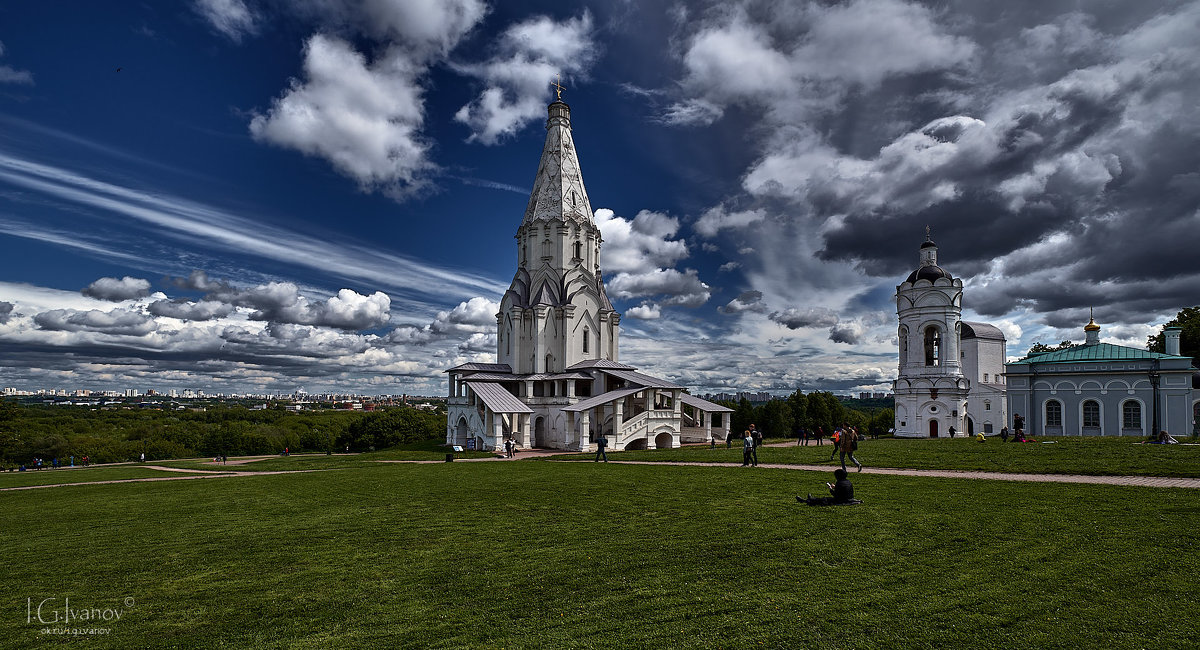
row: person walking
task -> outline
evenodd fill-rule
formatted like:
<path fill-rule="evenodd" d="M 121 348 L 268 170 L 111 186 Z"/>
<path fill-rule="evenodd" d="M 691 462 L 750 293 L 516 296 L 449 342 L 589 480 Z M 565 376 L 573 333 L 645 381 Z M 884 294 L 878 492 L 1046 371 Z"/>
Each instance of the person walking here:
<path fill-rule="evenodd" d="M 949 436 L 952 440 L 954 438 L 957 432 L 954 426 L 950 426 L 948 429 Z"/>
<path fill-rule="evenodd" d="M 758 462 L 757 453 L 757 449 L 762 445 L 763 435 L 761 431 L 756 429 L 754 424 L 750 424 L 750 429 L 751 437 L 753 442 L 752 449 L 752 465 L 757 466 Z"/>
<path fill-rule="evenodd" d="M 593 462 L 599 462 L 602 458 L 605 463 L 609 462 L 605 451 L 608 444 L 608 440 L 605 436 L 601 435 L 601 437 L 597 439 L 597 451 Z"/>
<path fill-rule="evenodd" d="M 817 446 L 822 446 L 823 442 L 824 433 L 823 428 L 818 426 L 814 434 Z"/>
<path fill-rule="evenodd" d="M 753 451 L 753 440 L 748 429 L 746 430 L 742 436 L 743 442 L 743 461 L 742 466 L 745 467 L 750 466 L 750 463 Z"/>
<path fill-rule="evenodd" d="M 1014 414 L 1014 429 L 1016 433 L 1023 437 L 1024 432 L 1025 418 L 1018 413 Z"/>
<path fill-rule="evenodd" d="M 833 461 L 840 447 L 840 442 L 844 434 L 844 429 L 839 428 L 834 431 L 831 437 L 833 445 L 829 461 Z"/>
<path fill-rule="evenodd" d="M 839 446 L 842 469 L 846 471 L 846 456 L 849 455 L 850 459 L 857 467 L 857 471 L 861 472 L 863 465 L 854 457 L 853 453 L 857 446 L 858 436 L 853 428 L 846 428 L 842 433 Z"/>
<path fill-rule="evenodd" d="M 1003 426 L 999 434 L 1002 442 L 1007 442 L 1009 435 L 1009 431 L 1007 426 Z"/>

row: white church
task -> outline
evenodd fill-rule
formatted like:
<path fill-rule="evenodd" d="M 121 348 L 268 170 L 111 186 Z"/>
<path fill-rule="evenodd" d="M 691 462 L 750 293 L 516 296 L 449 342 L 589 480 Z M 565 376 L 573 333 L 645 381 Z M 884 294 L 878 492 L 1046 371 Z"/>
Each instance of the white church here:
<path fill-rule="evenodd" d="M 897 288 L 895 296 L 898 316 L 899 374 L 893 385 L 895 397 L 895 436 L 900 437 L 939 437 L 949 435 L 950 426 L 963 434 L 996 433 L 1006 424 L 1005 376 L 1006 340 L 1000 330 L 992 325 L 961 320 L 963 283 L 937 264 L 937 246 L 926 234 L 926 241 L 921 244 L 919 266 Z"/>
<path fill-rule="evenodd" d="M 519 446 L 592 451 L 600 435 L 607 437 L 610 450 L 672 448 L 684 443 L 726 439 L 731 409 L 685 394 L 683 386 L 638 372 L 619 360 L 620 316 L 605 293 L 600 261 L 602 239 L 586 193 L 571 130 L 569 106 L 560 99 L 549 105 L 546 140 L 527 209 L 517 232 L 517 270 L 497 315 L 497 364 L 469 363 L 450 369 L 446 443 L 485 450 L 500 449 L 509 438 Z"/>

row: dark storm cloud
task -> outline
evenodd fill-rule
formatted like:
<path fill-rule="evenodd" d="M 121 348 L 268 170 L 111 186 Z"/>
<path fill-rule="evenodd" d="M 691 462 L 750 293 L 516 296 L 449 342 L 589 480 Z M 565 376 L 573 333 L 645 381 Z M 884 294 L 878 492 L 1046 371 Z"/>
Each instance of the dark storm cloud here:
<path fill-rule="evenodd" d="M 118 302 L 143 297 L 149 294 L 150 284 L 147 280 L 126 276 L 119 279 L 110 277 L 99 278 L 81 291 L 83 295 L 102 300 Z"/>
<path fill-rule="evenodd" d="M 157 323 L 151 318 L 139 312 L 117 309 L 107 312 L 96 310 L 81 311 L 70 309 L 55 309 L 34 315 L 34 321 L 41 329 L 71 332 L 92 332 L 118 335 L 143 336 L 157 329 Z"/>
<path fill-rule="evenodd" d="M 828 327 L 836 325 L 840 319 L 837 314 L 827 308 L 808 308 L 804 309 L 790 308 L 785 310 L 769 313 L 769 319 L 792 330 L 809 327 Z"/>
<path fill-rule="evenodd" d="M 0 301 L 0 324 L 7 323 L 13 314 L 14 305 L 8 302 Z"/>

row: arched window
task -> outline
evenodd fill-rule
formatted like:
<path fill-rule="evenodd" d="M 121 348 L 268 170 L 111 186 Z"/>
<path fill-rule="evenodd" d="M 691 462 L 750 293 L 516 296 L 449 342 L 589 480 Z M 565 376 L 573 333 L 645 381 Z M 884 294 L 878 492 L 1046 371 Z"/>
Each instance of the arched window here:
<path fill-rule="evenodd" d="M 589 352 L 589 341 L 590 335 L 589 330 L 586 326 L 583 330 L 582 343 L 582 351 L 585 355 Z"/>
<path fill-rule="evenodd" d="M 926 328 L 924 336 L 925 358 L 925 366 L 940 366 L 942 338 L 939 329 L 932 325 Z"/>
<path fill-rule="evenodd" d="M 573 255 L 575 259 L 582 259 L 582 244 L 578 241 L 576 241 L 573 247 L 574 251 Z"/>
<path fill-rule="evenodd" d="M 545 365 L 544 372 L 548 373 L 553 372 L 552 367 L 553 361 L 553 357 L 551 354 L 547 354 L 545 358 Z"/>
<path fill-rule="evenodd" d="M 1062 427 L 1062 406 L 1060 402 L 1056 400 L 1051 400 L 1046 403 L 1046 426 L 1055 427 Z"/>
<path fill-rule="evenodd" d="M 1100 408 L 1098 403 L 1093 400 L 1087 400 L 1082 404 L 1083 416 L 1083 427 L 1088 428 L 1098 428 L 1101 426 L 1100 415 Z"/>
<path fill-rule="evenodd" d="M 984 401 L 985 411 L 990 411 L 992 407 L 990 400 L 986 400 Z"/>
<path fill-rule="evenodd" d="M 1140 403 L 1134 400 L 1126 400 L 1122 406 L 1122 429 L 1142 429 L 1141 418 L 1141 407 Z"/>
<path fill-rule="evenodd" d="M 899 362 L 902 367 L 907 363 L 908 346 L 908 328 L 905 326 L 901 326 L 898 331 L 899 351 Z"/>

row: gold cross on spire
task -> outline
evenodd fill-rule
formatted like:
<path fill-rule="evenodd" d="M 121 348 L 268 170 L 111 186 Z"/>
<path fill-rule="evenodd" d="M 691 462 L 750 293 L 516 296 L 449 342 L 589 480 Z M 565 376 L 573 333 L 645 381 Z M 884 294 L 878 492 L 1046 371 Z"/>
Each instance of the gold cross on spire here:
<path fill-rule="evenodd" d="M 925 228 L 926 234 L 926 240 L 931 242 L 931 238 L 930 227 L 928 224 Z"/>
<path fill-rule="evenodd" d="M 556 78 L 556 82 L 551 84 L 552 86 L 556 88 L 557 94 L 557 100 L 561 102 L 561 92 L 563 88 L 561 84 L 561 75 L 557 73 Z"/>

